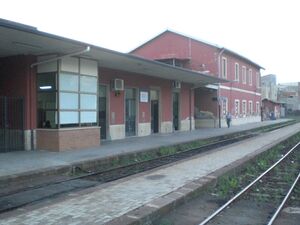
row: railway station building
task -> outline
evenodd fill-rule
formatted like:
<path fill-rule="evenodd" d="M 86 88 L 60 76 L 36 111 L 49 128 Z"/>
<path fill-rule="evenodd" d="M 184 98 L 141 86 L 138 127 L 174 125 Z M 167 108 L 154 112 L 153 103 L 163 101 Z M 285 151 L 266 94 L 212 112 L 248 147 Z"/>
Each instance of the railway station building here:
<path fill-rule="evenodd" d="M 118 52 L 81 42 L 39 31 L 37 28 L 5 20 L 0 20 L 0 152 L 37 149 L 55 151 L 86 148 L 100 145 L 100 139 L 114 140 L 134 136 L 144 136 L 156 133 L 169 133 L 178 130 L 182 131 L 193 130 L 195 126 L 194 111 L 195 106 L 194 102 L 195 89 L 225 82 L 227 80 L 187 68 L 177 67 L 142 57 Z M 211 93 L 207 90 L 205 94 Z"/>
<path fill-rule="evenodd" d="M 245 57 L 226 48 L 203 41 L 198 40 L 172 31 L 167 30 L 133 50 L 130 54 L 141 56 L 148 59 L 154 60 L 175 66 L 206 74 L 212 77 L 220 78 L 228 80 L 230 82 L 203 86 L 195 89 L 195 120 L 196 128 L 205 127 L 225 127 L 225 117 L 228 111 L 233 116 L 232 124 L 236 125 L 253 122 L 257 122 L 261 120 L 261 106 L 260 71 L 263 67 Z"/>

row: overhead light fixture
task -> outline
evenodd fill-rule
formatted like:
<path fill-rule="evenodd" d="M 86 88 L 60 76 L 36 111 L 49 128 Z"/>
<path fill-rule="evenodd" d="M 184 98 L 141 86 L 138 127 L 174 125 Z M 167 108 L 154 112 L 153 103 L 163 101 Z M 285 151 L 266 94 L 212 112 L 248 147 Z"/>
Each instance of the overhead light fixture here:
<path fill-rule="evenodd" d="M 47 90 L 52 89 L 52 86 L 40 86 L 39 88 L 42 90 Z"/>

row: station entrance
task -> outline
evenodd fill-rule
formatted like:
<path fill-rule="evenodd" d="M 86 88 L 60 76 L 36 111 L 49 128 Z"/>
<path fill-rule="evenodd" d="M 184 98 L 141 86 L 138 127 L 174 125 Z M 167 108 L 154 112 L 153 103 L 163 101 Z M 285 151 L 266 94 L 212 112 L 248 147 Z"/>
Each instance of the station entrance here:
<path fill-rule="evenodd" d="M 126 88 L 125 91 L 125 133 L 126 137 L 133 136 L 137 135 L 136 134 L 136 94 L 136 90 L 132 88 Z"/>
<path fill-rule="evenodd" d="M 158 133 L 159 131 L 159 94 L 158 90 L 151 90 L 150 92 L 151 110 L 151 133 Z"/>

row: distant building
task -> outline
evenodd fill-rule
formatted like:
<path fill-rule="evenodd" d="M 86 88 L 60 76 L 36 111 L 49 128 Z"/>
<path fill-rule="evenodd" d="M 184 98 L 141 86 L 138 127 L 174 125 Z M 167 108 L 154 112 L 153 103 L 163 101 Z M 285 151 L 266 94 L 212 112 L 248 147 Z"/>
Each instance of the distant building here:
<path fill-rule="evenodd" d="M 296 82 L 292 83 L 286 83 L 278 84 L 278 101 L 285 103 L 286 107 L 286 109 L 288 112 L 292 112 L 298 110 L 300 110 L 300 82 Z"/>
<path fill-rule="evenodd" d="M 261 89 L 262 99 L 266 99 L 274 101 L 277 101 L 278 88 L 276 84 L 276 75 L 272 74 L 270 74 L 261 77 Z"/>
<path fill-rule="evenodd" d="M 284 111 L 280 110 L 282 109 L 282 104 L 278 102 L 273 101 L 268 99 L 263 99 L 262 102 L 263 120 L 270 119 L 274 120 L 275 119 L 282 117 L 284 117 Z"/>

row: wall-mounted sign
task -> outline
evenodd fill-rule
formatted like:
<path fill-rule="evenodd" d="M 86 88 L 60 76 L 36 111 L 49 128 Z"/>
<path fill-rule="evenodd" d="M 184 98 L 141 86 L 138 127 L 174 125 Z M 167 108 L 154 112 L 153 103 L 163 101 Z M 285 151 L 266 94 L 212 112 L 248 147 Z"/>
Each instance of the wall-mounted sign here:
<path fill-rule="evenodd" d="M 140 102 L 148 103 L 149 99 L 149 93 L 150 92 L 146 91 L 142 90 L 144 91 L 140 91 Z"/>

